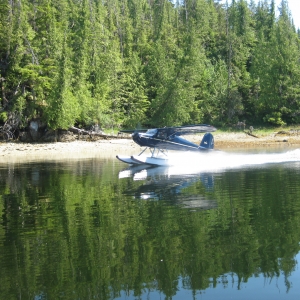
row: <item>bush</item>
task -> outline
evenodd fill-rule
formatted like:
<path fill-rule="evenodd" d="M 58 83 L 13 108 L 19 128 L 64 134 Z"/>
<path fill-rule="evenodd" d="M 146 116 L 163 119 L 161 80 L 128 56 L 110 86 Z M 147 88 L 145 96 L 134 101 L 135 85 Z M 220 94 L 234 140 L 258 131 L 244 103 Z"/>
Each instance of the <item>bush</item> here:
<path fill-rule="evenodd" d="M 282 120 L 282 114 L 279 112 L 274 112 L 270 114 L 268 114 L 263 118 L 264 122 L 271 123 L 269 124 L 283 126 L 287 124 Z"/>

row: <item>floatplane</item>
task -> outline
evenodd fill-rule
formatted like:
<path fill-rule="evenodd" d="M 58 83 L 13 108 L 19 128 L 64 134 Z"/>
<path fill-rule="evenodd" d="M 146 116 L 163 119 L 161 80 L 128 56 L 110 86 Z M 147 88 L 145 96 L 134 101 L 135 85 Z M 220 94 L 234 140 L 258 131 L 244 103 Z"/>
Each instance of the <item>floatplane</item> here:
<path fill-rule="evenodd" d="M 210 125 L 202 124 L 198 124 L 194 125 L 190 125 L 174 127 L 153 128 L 146 130 L 123 130 L 119 133 L 132 133 L 132 138 L 135 143 L 144 148 L 138 155 L 127 156 L 117 155 L 116 157 L 123 162 L 131 165 L 146 164 L 156 166 L 168 166 L 170 163 L 168 155 L 169 150 L 181 151 L 208 152 L 214 150 L 214 136 L 210 133 L 217 130 L 216 128 Z M 180 136 L 194 134 L 196 133 L 205 133 L 199 145 L 198 145 L 183 138 Z M 151 155 L 149 156 L 142 155 L 149 148 Z"/>

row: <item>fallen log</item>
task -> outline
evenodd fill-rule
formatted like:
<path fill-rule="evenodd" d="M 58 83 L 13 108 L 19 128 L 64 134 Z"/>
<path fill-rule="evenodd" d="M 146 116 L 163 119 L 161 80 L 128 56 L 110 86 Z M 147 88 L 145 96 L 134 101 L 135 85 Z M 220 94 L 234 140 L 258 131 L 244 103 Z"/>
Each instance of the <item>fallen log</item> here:
<path fill-rule="evenodd" d="M 73 126 L 71 126 L 68 130 L 71 132 L 78 134 L 93 136 L 101 137 L 105 139 L 113 138 L 116 139 L 116 138 L 120 139 L 126 139 L 131 138 L 127 136 L 113 135 L 106 134 L 102 131 L 96 131 L 88 130 L 77 128 Z"/>
<path fill-rule="evenodd" d="M 260 138 L 259 137 L 249 132 L 245 131 L 243 132 L 246 133 L 246 134 L 256 138 Z"/>

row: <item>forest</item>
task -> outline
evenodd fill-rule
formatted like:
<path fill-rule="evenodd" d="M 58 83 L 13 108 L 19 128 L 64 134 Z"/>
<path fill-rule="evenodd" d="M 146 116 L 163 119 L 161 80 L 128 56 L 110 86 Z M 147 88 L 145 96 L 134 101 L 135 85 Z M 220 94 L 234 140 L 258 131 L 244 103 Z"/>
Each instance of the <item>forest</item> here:
<path fill-rule="evenodd" d="M 95 125 L 105 129 L 135 128 L 140 125 L 157 127 L 201 123 L 208 123 L 217 126 L 227 126 L 241 120 L 257 124 L 285 125 L 300 124 L 300 32 L 293 24 L 287 1 L 283 0 L 278 8 L 272 0 L 259 1 L 233 0 L 223 2 L 211 0 L 2 0 L 0 6 L 0 124 L 9 124 L 13 130 L 25 129 L 31 120 L 40 120 L 50 129 L 68 129 L 71 125 L 83 128 Z"/>

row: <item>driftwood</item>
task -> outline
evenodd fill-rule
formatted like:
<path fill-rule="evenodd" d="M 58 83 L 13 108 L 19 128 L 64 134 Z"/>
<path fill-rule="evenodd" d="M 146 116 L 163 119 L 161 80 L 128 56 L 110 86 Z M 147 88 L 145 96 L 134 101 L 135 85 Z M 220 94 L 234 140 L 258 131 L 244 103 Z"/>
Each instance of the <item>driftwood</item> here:
<path fill-rule="evenodd" d="M 292 133 L 285 131 L 280 131 L 275 134 L 277 135 L 289 135 Z"/>
<path fill-rule="evenodd" d="M 259 137 L 253 134 L 249 131 L 250 132 L 244 131 L 245 134 L 246 132 L 246 134 L 256 138 L 260 138 Z"/>
<path fill-rule="evenodd" d="M 99 137 L 106 139 L 113 138 L 127 138 L 128 140 L 128 136 L 112 135 L 106 134 L 102 131 L 101 130 L 97 131 L 90 130 L 86 130 L 74 127 L 75 126 L 73 126 L 68 129 L 69 131 L 80 135 L 80 134 L 85 135 L 89 135 L 90 137 L 94 136 Z"/>

